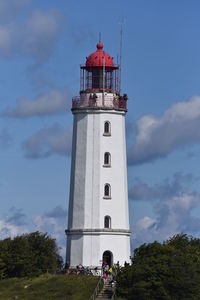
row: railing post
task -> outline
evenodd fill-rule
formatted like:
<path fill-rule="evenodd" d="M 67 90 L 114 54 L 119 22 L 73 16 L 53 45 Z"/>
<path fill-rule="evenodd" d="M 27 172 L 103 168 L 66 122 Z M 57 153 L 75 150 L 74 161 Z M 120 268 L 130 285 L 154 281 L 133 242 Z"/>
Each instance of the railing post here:
<path fill-rule="evenodd" d="M 102 278 L 101 276 L 98 282 L 96 287 L 95 288 L 93 293 L 89 299 L 90 300 L 95 300 L 96 295 L 97 296 L 100 286 L 102 279 Z"/>

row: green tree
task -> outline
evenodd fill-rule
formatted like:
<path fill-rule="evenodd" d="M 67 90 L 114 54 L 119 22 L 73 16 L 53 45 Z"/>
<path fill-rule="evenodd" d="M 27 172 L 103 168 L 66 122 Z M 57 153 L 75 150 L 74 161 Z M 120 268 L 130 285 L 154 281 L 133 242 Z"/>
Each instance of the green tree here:
<path fill-rule="evenodd" d="M 200 240 L 181 234 L 175 236 L 162 244 L 156 242 L 149 244 L 144 244 L 135 250 L 131 266 L 124 267 L 118 275 L 117 278 L 117 294 L 126 299 L 182 299 L 200 299 Z"/>
<path fill-rule="evenodd" d="M 32 258 L 34 262 L 34 266 L 35 270 L 41 269 L 42 270 L 49 270 L 50 272 L 54 272 L 58 269 L 61 269 L 63 265 L 63 261 L 60 255 L 59 254 L 59 250 L 56 244 L 56 243 L 55 239 L 50 238 L 47 234 L 42 234 L 38 232 L 34 232 L 28 235 L 28 240 L 29 244 L 31 247 L 32 254 Z"/>
<path fill-rule="evenodd" d="M 0 279 L 3 279 L 5 277 L 6 265 L 4 261 L 3 263 L 3 261 L 0 257 Z"/>
<path fill-rule="evenodd" d="M 26 234 L 19 236 L 15 237 L 12 241 L 9 237 L 9 239 L 5 239 L 0 241 L 0 277 L 21 277 L 37 275 L 45 272 L 49 269 L 49 272 L 54 272 L 57 270 L 62 268 L 63 262 L 58 250 L 55 240 L 50 237 L 46 234 L 43 234 L 39 232 L 32 232 L 34 233 Z"/>

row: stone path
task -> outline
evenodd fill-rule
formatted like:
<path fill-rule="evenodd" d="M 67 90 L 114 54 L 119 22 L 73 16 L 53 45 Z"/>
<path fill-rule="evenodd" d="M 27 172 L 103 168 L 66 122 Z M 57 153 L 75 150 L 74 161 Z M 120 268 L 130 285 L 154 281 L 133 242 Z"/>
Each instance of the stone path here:
<path fill-rule="evenodd" d="M 96 298 L 97 300 L 100 299 L 102 300 L 111 299 L 113 294 L 113 289 L 110 283 L 109 284 L 110 279 L 108 278 L 105 285 L 104 286 L 102 290 L 99 294 L 97 298 Z"/>

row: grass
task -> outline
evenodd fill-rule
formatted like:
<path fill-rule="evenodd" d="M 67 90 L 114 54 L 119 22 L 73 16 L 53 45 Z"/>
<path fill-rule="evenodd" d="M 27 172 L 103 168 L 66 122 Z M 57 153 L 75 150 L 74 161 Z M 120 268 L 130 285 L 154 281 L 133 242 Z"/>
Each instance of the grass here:
<path fill-rule="evenodd" d="M 12 300 L 16 299 L 21 300 L 57 300 L 55 299 L 64 300 L 87 300 L 92 294 L 95 288 L 99 278 L 94 276 L 82 276 L 72 275 L 68 276 L 64 275 L 44 275 L 35 278 L 27 279 L 21 279 L 17 278 L 2 280 L 0 282 L 0 300 Z"/>

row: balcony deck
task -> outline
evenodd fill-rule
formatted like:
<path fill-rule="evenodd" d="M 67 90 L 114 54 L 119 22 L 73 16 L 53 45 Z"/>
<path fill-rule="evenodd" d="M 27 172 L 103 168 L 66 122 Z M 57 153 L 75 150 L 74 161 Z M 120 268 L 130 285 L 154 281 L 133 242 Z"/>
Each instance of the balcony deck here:
<path fill-rule="evenodd" d="M 116 110 L 120 110 L 127 111 L 127 97 L 121 97 L 113 95 L 108 95 L 94 96 L 90 96 L 88 94 L 84 95 L 78 96 L 72 98 L 72 110 L 79 109 L 86 109 L 84 108 L 93 109 L 105 109 L 112 110 L 112 109 Z"/>

